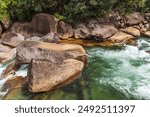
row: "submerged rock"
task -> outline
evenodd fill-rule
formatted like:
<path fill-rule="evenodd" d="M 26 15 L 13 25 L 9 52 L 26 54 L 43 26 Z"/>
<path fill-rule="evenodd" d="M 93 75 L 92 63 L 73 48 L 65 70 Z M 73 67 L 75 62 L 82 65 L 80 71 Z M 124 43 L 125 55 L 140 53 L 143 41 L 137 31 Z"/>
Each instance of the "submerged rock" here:
<path fill-rule="evenodd" d="M 24 38 L 21 34 L 15 33 L 6 33 L 2 38 L 1 43 L 11 47 L 15 47 L 19 45 L 23 40 L 24 42 Z"/>
<path fill-rule="evenodd" d="M 57 27 L 59 37 L 62 39 L 66 39 L 73 36 L 73 27 L 69 24 L 62 21 L 61 20 L 58 24 L 58 29 Z"/>
<path fill-rule="evenodd" d="M 35 60 L 33 59 L 30 65 L 28 73 L 28 77 L 29 83 L 28 87 L 30 92 L 44 92 L 53 90 L 69 84 L 71 83 L 79 77 L 84 67 L 84 63 L 80 61 L 72 59 L 65 60 L 62 62 L 58 62 L 56 63 L 51 61 L 45 60 Z"/>
<path fill-rule="evenodd" d="M 82 61 L 85 63 L 87 63 L 87 58 L 88 58 L 86 53 L 82 46 L 78 45 L 68 44 L 62 44 L 48 43 L 44 42 L 30 41 L 25 41 L 21 43 L 17 48 L 16 63 L 19 64 L 29 64 L 33 58 L 36 59 L 47 59 L 52 61 L 55 62 L 63 61 L 63 60 L 72 58 L 75 59 Z"/>

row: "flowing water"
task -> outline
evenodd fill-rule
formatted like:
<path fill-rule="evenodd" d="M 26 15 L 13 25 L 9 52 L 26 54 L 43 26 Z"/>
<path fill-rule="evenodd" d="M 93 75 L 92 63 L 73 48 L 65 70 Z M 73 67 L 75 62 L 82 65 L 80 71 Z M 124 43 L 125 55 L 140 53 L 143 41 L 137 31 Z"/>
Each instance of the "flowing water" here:
<path fill-rule="evenodd" d="M 30 93 L 26 90 L 18 89 L 9 93 L 11 94 L 7 96 L 3 99 L 150 99 L 150 54 L 144 52 L 150 50 L 150 39 L 148 38 L 141 37 L 137 42 L 137 47 L 126 45 L 120 48 L 104 48 L 100 47 L 88 48 L 84 48 L 86 49 L 88 53 L 90 58 L 88 67 L 84 72 L 79 80 L 70 85 L 60 89 L 52 92 L 32 94 Z M 28 71 L 24 69 L 20 69 L 20 71 L 16 73 L 25 76 L 27 72 Z M 0 67 L 0 72 L 6 67 L 2 65 Z M 0 85 L 1 87 L 4 81 L 4 80 L 0 80 Z M 0 95 L 5 95 L 5 92 L 1 92 Z"/>

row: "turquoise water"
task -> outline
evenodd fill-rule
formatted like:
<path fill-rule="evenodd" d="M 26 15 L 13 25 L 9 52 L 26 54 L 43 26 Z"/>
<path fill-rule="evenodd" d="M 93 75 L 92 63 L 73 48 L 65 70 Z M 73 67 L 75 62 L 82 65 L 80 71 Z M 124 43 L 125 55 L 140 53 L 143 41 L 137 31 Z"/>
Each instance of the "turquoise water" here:
<path fill-rule="evenodd" d="M 18 89 L 13 92 L 12 91 L 13 95 L 7 95 L 9 96 L 5 99 L 102 99 L 100 100 L 107 99 L 150 99 L 150 54 L 149 54 L 144 51 L 150 50 L 150 39 L 142 37 L 137 42 L 137 47 L 126 45 L 120 48 L 105 48 L 99 47 L 89 48 L 85 48 L 89 55 L 89 61 L 88 68 L 85 70 L 80 79 L 70 85 L 60 89 L 52 92 L 33 94 L 29 93 L 26 89 Z M 19 74 L 21 72 L 22 74 L 23 70 L 17 73 Z"/>

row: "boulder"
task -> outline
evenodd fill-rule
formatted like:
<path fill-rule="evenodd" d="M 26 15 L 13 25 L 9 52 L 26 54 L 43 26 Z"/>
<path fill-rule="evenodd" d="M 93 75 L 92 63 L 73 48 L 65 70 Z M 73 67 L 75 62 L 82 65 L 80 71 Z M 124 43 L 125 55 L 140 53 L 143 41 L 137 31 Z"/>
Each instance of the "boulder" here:
<path fill-rule="evenodd" d="M 114 43 L 125 43 L 130 39 L 134 39 L 134 37 L 133 36 L 128 34 L 121 31 L 117 32 L 116 34 L 109 38 L 110 41 Z"/>
<path fill-rule="evenodd" d="M 129 14 L 125 16 L 127 22 L 126 22 L 128 26 L 131 26 L 139 24 L 144 22 L 145 20 L 143 16 L 139 13 L 138 12 L 134 12 L 134 13 Z"/>
<path fill-rule="evenodd" d="M 21 34 L 15 33 L 6 33 L 2 38 L 1 43 L 7 45 L 11 47 L 15 47 L 19 45 L 23 40 L 24 42 L 24 38 Z"/>
<path fill-rule="evenodd" d="M 131 27 L 126 27 L 128 28 L 120 29 L 120 30 L 133 36 L 138 37 L 142 34 L 140 32 L 137 28 Z"/>
<path fill-rule="evenodd" d="M 150 37 L 150 31 L 146 31 L 145 33 L 144 31 L 144 35 L 148 37 Z"/>
<path fill-rule="evenodd" d="M 30 41 L 25 41 L 21 43 L 17 48 L 16 63 L 21 64 L 29 64 L 33 58 L 36 59 L 47 59 L 52 61 L 55 62 L 63 61 L 63 60 L 72 58 L 75 59 L 82 61 L 85 63 L 87 63 L 87 58 L 88 58 L 86 53 L 82 46 L 78 45 L 70 44 L 62 44 L 48 43 L 44 42 Z"/>
<path fill-rule="evenodd" d="M 27 22 L 16 22 L 12 25 L 11 30 L 13 33 L 18 33 L 24 36 L 25 38 L 25 39 L 35 35 L 39 35 L 35 33 L 31 28 L 31 24 Z"/>
<path fill-rule="evenodd" d="M 90 37 L 91 35 L 91 33 L 87 26 L 85 24 L 81 23 L 82 24 L 78 24 L 75 29 L 74 32 L 74 37 L 77 39 L 85 39 Z"/>
<path fill-rule="evenodd" d="M 15 48 L 4 52 L 0 52 L 0 63 L 5 63 L 11 60 L 13 60 L 16 55 L 16 49 Z"/>
<path fill-rule="evenodd" d="M 102 17 L 98 18 L 97 19 L 100 24 L 108 24 L 106 25 L 110 24 L 108 25 L 112 24 L 116 27 L 118 28 L 122 28 L 125 27 L 126 21 L 124 18 L 124 17 L 121 16 L 117 13 L 111 13 L 110 15 L 106 17 Z"/>
<path fill-rule="evenodd" d="M 87 26 L 88 26 L 88 27 L 91 31 L 91 36 L 96 37 L 97 37 L 101 40 L 102 38 L 102 40 L 106 39 L 110 37 L 117 32 L 117 29 L 112 25 L 99 24 L 98 21 L 94 20 L 91 20 Z"/>
<path fill-rule="evenodd" d="M 65 60 L 62 62 L 60 62 L 56 63 L 51 61 L 45 60 L 35 60 L 33 58 L 29 68 L 28 75 L 28 87 L 30 92 L 45 92 L 54 90 L 63 86 L 67 85 L 71 83 L 79 77 L 84 67 L 84 63 L 80 61 L 72 59 Z"/>
<path fill-rule="evenodd" d="M 26 83 L 26 79 L 20 76 L 15 76 L 5 81 L 1 89 L 2 92 L 8 91 L 18 88 L 23 87 Z"/>
<path fill-rule="evenodd" d="M 43 36 L 41 40 L 44 42 L 55 43 L 59 42 L 60 39 L 59 38 L 58 34 L 56 33 L 51 32 L 47 34 L 48 35 Z"/>
<path fill-rule="evenodd" d="M 66 39 L 73 36 L 73 27 L 69 24 L 62 21 L 61 20 L 58 24 L 58 29 L 57 27 L 58 34 L 61 39 Z"/>
<path fill-rule="evenodd" d="M 57 29 L 58 23 L 56 18 L 52 15 L 47 14 L 43 13 L 39 13 L 41 14 L 38 14 L 34 16 L 33 17 L 31 23 L 32 30 L 39 34 L 43 35 L 43 36 L 47 34 L 47 33 L 54 32 L 52 33 L 57 33 Z"/>

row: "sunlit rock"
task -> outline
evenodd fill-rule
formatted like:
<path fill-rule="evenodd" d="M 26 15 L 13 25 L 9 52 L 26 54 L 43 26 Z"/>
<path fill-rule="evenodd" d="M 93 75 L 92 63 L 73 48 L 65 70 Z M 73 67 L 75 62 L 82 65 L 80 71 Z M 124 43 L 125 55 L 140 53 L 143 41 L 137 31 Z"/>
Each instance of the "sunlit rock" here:
<path fill-rule="evenodd" d="M 82 46 L 73 44 L 62 44 L 48 43 L 44 42 L 30 41 L 25 41 L 21 43 L 17 48 L 16 63 L 19 64 L 29 64 L 33 58 L 36 59 L 46 59 L 50 60 L 54 62 L 59 62 L 67 59 L 71 59 L 71 58 L 79 60 L 85 62 L 83 63 L 87 63 L 88 56 L 87 55 L 85 51 Z"/>
<path fill-rule="evenodd" d="M 29 86 L 28 87 L 30 91 L 35 93 L 36 92 L 44 92 L 53 90 L 69 84 L 71 83 L 80 76 L 82 71 L 84 67 L 84 63 L 80 61 L 72 59 L 64 60 L 63 62 L 59 62 L 55 63 L 51 61 L 45 60 L 35 60 L 33 59 L 30 65 L 28 73 Z"/>

